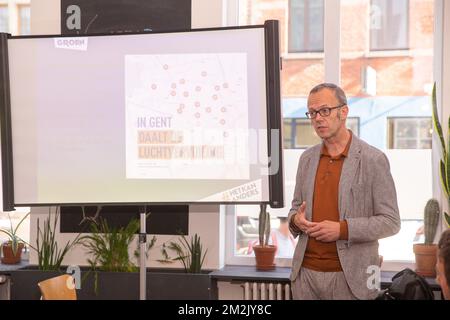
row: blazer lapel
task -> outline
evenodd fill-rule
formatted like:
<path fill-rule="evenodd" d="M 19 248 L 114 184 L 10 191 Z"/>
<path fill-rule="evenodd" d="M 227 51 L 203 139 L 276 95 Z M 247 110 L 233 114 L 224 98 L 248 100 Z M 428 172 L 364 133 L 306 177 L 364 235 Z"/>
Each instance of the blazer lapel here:
<path fill-rule="evenodd" d="M 306 184 L 307 188 L 306 195 L 306 210 L 305 215 L 307 220 L 312 221 L 313 196 L 315 184 L 315 179 L 318 166 L 320 158 L 321 145 L 318 145 L 315 151 L 312 155 L 309 161 L 310 161 L 309 165 L 307 166 L 308 170 L 306 177 Z"/>
<path fill-rule="evenodd" d="M 338 204 L 340 220 L 343 220 L 347 211 L 350 191 L 352 184 L 354 178 L 360 165 L 361 155 L 361 149 L 360 140 L 354 135 L 353 135 L 349 151 L 348 156 L 344 161 L 339 184 L 339 191 Z"/>

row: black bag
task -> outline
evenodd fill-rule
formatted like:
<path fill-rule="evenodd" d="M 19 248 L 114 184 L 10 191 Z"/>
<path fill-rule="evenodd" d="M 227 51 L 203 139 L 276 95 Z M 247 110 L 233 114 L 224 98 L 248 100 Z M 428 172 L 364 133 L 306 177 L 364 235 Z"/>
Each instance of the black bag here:
<path fill-rule="evenodd" d="M 415 272 L 408 268 L 407 268 L 394 275 L 392 279 L 392 283 L 389 288 L 383 291 L 375 300 L 434 300 L 434 296 L 430 286 L 423 277 L 419 275 Z"/>

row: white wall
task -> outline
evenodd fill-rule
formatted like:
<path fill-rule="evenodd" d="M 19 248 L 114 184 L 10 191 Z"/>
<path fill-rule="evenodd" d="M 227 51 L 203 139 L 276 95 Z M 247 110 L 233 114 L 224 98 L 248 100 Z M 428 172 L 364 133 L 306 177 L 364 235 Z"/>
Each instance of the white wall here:
<path fill-rule="evenodd" d="M 204 245 L 208 250 L 208 252 L 204 267 L 206 269 L 217 269 L 224 265 L 224 253 L 225 225 L 224 212 L 221 212 L 218 205 L 194 205 L 190 207 L 189 226 L 189 234 L 192 235 L 196 233 L 200 236 Z M 60 0 L 31 0 L 31 34 L 60 34 Z M 220 0 L 192 0 L 192 27 L 197 28 L 222 26 L 227 17 L 224 14 L 224 3 Z M 47 207 L 38 207 L 31 209 L 30 239 L 31 243 L 35 243 L 37 231 L 37 222 L 39 218 L 40 224 L 47 217 L 49 208 Z M 162 265 L 154 260 L 162 258 L 158 249 L 163 242 L 176 239 L 174 236 L 157 236 L 158 240 L 154 248 L 150 251 L 150 255 L 146 266 L 155 267 Z M 82 247 L 78 247 L 67 255 L 64 264 L 85 265 L 88 258 Z M 57 240 L 61 245 L 75 238 L 76 234 L 57 234 Z M 37 264 L 37 258 L 36 254 L 33 250 L 30 254 L 30 263 Z M 180 263 L 179 264 L 165 265 L 163 267 L 181 267 Z M 134 249 L 134 245 L 130 252 Z"/>

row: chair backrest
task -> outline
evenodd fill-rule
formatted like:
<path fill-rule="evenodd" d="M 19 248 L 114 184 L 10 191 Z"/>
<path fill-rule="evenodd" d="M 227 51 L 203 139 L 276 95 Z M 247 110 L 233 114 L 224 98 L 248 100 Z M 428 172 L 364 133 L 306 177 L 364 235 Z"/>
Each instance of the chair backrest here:
<path fill-rule="evenodd" d="M 74 282 L 74 278 L 67 274 L 65 274 L 60 276 L 54 277 L 38 283 L 42 296 L 42 300 L 75 300 L 77 299 L 75 287 Z"/>

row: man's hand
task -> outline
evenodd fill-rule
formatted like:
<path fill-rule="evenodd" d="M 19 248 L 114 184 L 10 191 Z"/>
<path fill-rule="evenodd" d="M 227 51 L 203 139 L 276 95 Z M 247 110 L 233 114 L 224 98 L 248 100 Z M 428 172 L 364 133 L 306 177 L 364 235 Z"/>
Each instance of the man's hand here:
<path fill-rule="evenodd" d="M 340 232 L 340 223 L 333 221 L 325 220 L 306 230 L 306 233 L 311 237 L 312 237 L 319 241 L 326 242 L 333 242 L 339 240 Z"/>
<path fill-rule="evenodd" d="M 299 229 L 303 232 L 305 232 L 310 228 L 315 226 L 317 224 L 307 220 L 305 216 L 306 205 L 306 201 L 303 201 L 293 219 L 294 223 L 297 227 Z"/>

